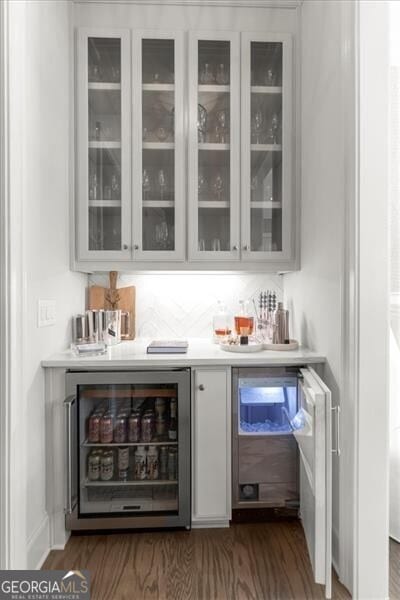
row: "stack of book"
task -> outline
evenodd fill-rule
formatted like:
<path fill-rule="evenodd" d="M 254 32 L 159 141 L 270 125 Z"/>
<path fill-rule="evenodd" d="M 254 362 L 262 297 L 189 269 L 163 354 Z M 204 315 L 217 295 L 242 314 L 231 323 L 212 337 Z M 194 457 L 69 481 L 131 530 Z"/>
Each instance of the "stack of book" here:
<path fill-rule="evenodd" d="M 160 354 L 165 353 L 169 354 L 180 353 L 187 353 L 188 346 L 188 342 L 184 340 L 153 340 L 147 348 L 147 354 Z"/>

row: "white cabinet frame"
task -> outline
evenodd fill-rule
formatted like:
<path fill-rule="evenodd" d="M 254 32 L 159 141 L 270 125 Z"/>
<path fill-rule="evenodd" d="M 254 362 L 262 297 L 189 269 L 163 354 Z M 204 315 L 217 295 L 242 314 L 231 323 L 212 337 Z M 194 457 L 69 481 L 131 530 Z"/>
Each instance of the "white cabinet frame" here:
<path fill-rule="evenodd" d="M 130 29 L 97 29 L 79 28 L 77 35 L 77 88 L 76 103 L 77 107 L 76 134 L 76 199 L 77 260 L 87 260 L 99 263 L 103 261 L 131 261 L 131 205 L 130 154 L 131 91 L 130 70 Z M 113 38 L 121 40 L 121 184 L 121 251 L 95 251 L 89 250 L 89 212 L 88 181 L 89 175 L 88 162 L 89 139 L 88 106 L 89 93 L 88 76 L 88 41 L 90 37 L 97 38 Z"/>
<path fill-rule="evenodd" d="M 241 34 L 241 133 L 241 171 L 242 179 L 241 186 L 242 262 L 249 261 L 267 261 L 272 263 L 287 262 L 295 258 L 295 246 L 294 237 L 295 227 L 294 192 L 292 182 L 292 149 L 294 145 L 294 138 L 292 121 L 293 104 L 292 77 L 293 79 L 292 38 L 290 34 L 255 33 L 245 32 Z M 282 251 L 251 251 L 251 208 L 250 204 L 251 174 L 251 142 L 250 138 L 251 128 L 251 42 L 281 42 L 283 47 L 282 70 L 282 213 Z"/>
<path fill-rule="evenodd" d="M 238 122 L 240 111 L 240 89 L 239 85 L 240 75 L 240 34 L 236 32 L 212 31 L 190 31 L 189 35 L 188 68 L 189 95 L 189 158 L 188 179 L 189 201 L 188 242 L 189 261 L 213 262 L 224 261 L 222 262 L 238 261 L 240 256 L 239 198 L 240 174 L 240 129 Z M 198 44 L 200 40 L 221 41 L 230 41 L 230 47 L 230 251 L 198 251 L 198 245 L 198 130 L 197 126 L 198 112 Z"/>
<path fill-rule="evenodd" d="M 183 32 L 153 30 L 145 31 L 134 31 L 132 45 L 132 104 L 134 111 L 132 122 L 132 143 L 133 147 L 132 156 L 132 179 L 133 255 L 133 261 L 185 261 L 185 225 L 186 221 L 185 198 L 185 139 L 184 116 L 184 59 Z M 142 245 L 142 174 L 143 170 L 142 161 L 142 44 L 143 39 L 163 39 L 174 40 L 174 98 L 175 102 L 174 137 L 174 181 L 175 185 L 174 196 L 174 223 L 175 249 L 166 251 L 159 250 L 155 251 L 143 250 Z"/>

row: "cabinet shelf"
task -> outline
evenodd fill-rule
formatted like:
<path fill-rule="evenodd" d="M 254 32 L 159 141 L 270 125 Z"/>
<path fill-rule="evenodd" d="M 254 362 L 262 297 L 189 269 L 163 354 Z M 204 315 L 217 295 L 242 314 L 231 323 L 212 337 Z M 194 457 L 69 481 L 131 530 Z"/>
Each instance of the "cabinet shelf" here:
<path fill-rule="evenodd" d="M 86 447 L 90 448 L 95 447 L 99 448 L 106 447 L 126 447 L 149 446 L 174 446 L 178 445 L 178 441 L 172 441 L 168 440 L 164 441 L 144 442 L 140 442 L 134 443 L 130 442 L 116 443 L 118 442 L 106 443 L 91 443 L 86 440 L 82 443 L 82 447 Z"/>
<path fill-rule="evenodd" d="M 120 207 L 121 205 L 121 200 L 89 200 L 89 207 L 98 208 L 113 208 Z"/>
<path fill-rule="evenodd" d="M 172 142 L 144 142 L 142 143 L 142 147 L 143 149 L 160 150 L 172 150 L 175 148 L 175 144 Z"/>
<path fill-rule="evenodd" d="M 120 149 L 121 147 L 121 142 L 119 141 L 89 141 L 89 148 L 104 149 Z"/>
<path fill-rule="evenodd" d="M 146 84 L 142 84 L 142 90 L 145 91 L 174 91 L 175 87 L 175 85 L 170 83 L 144 83 Z"/>
<path fill-rule="evenodd" d="M 172 209 L 175 205 L 174 201 L 162 200 L 143 200 L 142 204 L 143 208 L 168 208 L 172 207 Z"/>
<path fill-rule="evenodd" d="M 282 86 L 251 86 L 251 93 L 264 94 L 282 94 L 283 89 Z"/>
<path fill-rule="evenodd" d="M 102 481 L 100 480 L 96 481 L 92 481 L 85 479 L 82 486 L 89 487 L 101 487 L 120 486 L 124 487 L 129 486 L 152 486 L 156 485 L 158 486 L 175 485 L 179 484 L 177 480 L 136 480 L 126 481 L 116 480 Z"/>
<path fill-rule="evenodd" d="M 209 200 L 205 201 L 198 201 L 198 207 L 201 208 L 222 209 L 231 207 L 230 206 L 230 202 L 228 201 L 222 201 Z"/>
<path fill-rule="evenodd" d="M 199 143 L 198 145 L 198 149 L 201 150 L 205 151 L 209 150 L 216 151 L 214 150 L 221 151 L 225 151 L 230 149 L 230 144 L 216 143 Z"/>
<path fill-rule="evenodd" d="M 121 85 L 120 83 L 96 82 L 89 82 L 88 85 L 88 89 L 91 90 L 121 90 Z"/>
<path fill-rule="evenodd" d="M 282 150 L 282 145 L 280 144 L 251 144 L 251 151 L 260 152 L 281 152 Z"/>
<path fill-rule="evenodd" d="M 204 92 L 221 93 L 219 92 L 229 93 L 230 91 L 230 85 L 206 84 L 199 84 L 198 89 L 200 93 Z"/>
<path fill-rule="evenodd" d="M 251 201 L 250 205 L 251 209 L 280 209 L 283 207 L 282 206 L 281 202 L 271 201 Z"/>

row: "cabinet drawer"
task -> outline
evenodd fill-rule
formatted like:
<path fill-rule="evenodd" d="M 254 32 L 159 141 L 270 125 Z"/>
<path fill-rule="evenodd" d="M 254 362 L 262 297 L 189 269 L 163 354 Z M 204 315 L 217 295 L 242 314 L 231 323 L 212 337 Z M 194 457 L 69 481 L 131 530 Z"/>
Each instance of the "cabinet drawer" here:
<path fill-rule="evenodd" d="M 297 478 L 297 465 L 298 461 L 296 440 L 291 435 L 285 436 L 278 435 L 261 438 L 239 437 L 239 483 L 274 483 L 295 482 Z"/>

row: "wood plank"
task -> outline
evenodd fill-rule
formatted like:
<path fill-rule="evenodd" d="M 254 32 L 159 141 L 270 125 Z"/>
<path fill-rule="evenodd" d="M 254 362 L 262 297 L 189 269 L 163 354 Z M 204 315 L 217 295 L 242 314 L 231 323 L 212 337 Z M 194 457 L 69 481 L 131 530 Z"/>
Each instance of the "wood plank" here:
<path fill-rule="evenodd" d="M 227 529 L 216 529 L 185 531 L 138 532 L 101 535 L 72 536 L 64 551 L 52 551 L 44 564 L 42 569 L 90 569 L 92 579 L 92 600 L 182 600 L 316 600 L 324 598 L 324 588 L 314 583 L 301 525 L 298 521 L 265 523 L 236 524 Z M 346 600 L 351 597 L 334 576 L 333 595 L 334 600 Z M 400 579 L 397 572 L 397 586 Z"/>

